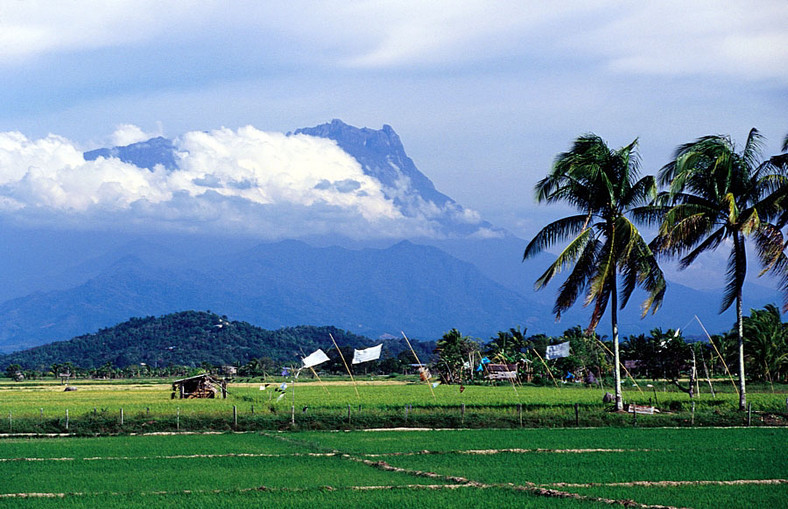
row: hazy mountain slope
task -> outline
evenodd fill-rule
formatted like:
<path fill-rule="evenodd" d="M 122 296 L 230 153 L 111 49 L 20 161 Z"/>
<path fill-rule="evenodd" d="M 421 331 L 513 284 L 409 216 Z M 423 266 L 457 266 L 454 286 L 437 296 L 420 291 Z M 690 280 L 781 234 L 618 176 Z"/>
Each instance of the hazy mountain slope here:
<path fill-rule="evenodd" d="M 464 333 L 487 338 L 498 330 L 537 319 L 544 314 L 544 310 L 515 293 L 487 279 L 473 266 L 449 256 L 435 248 L 402 242 L 384 250 L 368 249 L 355 251 L 337 247 L 317 249 L 295 240 L 259 246 L 233 255 L 207 258 L 189 268 L 160 268 L 132 257 L 125 258 L 86 283 L 67 290 L 40 293 L 0 304 L 0 349 L 9 351 L 68 338 L 107 326 L 132 316 L 156 315 L 187 309 L 210 309 L 268 328 L 305 324 L 328 324 L 373 337 L 386 333 L 397 335 L 403 331 L 415 337 L 435 339 L 451 328 L 460 328 Z"/>

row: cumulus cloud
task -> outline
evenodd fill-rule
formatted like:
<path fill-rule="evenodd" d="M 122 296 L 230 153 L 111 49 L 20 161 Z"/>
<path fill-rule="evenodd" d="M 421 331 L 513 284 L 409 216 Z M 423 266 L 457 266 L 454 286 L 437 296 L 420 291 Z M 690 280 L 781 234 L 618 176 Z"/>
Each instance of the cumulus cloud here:
<path fill-rule="evenodd" d="M 453 203 L 443 208 L 409 193 L 404 187 L 398 190 L 400 201 L 407 200 L 407 207 L 403 207 L 376 178 L 366 174 L 358 162 L 330 140 L 311 136 L 264 132 L 249 126 L 234 130 L 224 128 L 206 132 L 189 132 L 174 140 L 178 169 L 168 170 L 159 165 L 151 169 L 141 168 L 112 157 L 85 161 L 80 151 L 67 139 L 54 135 L 32 140 L 17 132 L 0 133 L 0 214 L 29 221 L 78 223 L 85 227 L 108 225 L 249 233 L 269 238 L 315 234 L 339 234 L 355 237 L 435 236 L 439 234 L 441 220 L 449 220 L 464 224 L 479 223 L 478 215 Z M 142 133 L 141 129 L 122 125 L 114 136 L 129 141 Z"/>
<path fill-rule="evenodd" d="M 145 132 L 138 126 L 131 124 L 121 124 L 115 127 L 116 129 L 110 138 L 110 143 L 114 146 L 124 146 L 143 141 L 162 135 L 161 125 L 158 126 L 158 130 L 154 132 Z"/>

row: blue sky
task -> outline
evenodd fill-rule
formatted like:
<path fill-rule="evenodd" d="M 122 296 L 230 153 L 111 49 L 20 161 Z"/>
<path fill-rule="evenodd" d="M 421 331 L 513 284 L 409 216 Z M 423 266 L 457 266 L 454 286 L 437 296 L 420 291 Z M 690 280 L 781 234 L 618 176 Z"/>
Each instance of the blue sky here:
<path fill-rule="evenodd" d="M 490 221 L 526 238 L 557 212 L 534 207 L 532 185 L 547 172 L 553 157 L 582 133 L 595 132 L 617 147 L 638 137 L 645 172 L 652 173 L 665 163 L 677 145 L 707 134 L 729 134 L 742 144 L 753 125 L 768 138 L 767 154 L 776 153 L 788 130 L 788 3 L 784 1 L 547 2 L 435 1 L 219 2 L 4 1 L 0 6 L 0 132 L 18 131 L 30 142 L 55 134 L 79 151 L 158 134 L 176 138 L 190 131 L 234 130 L 250 125 L 261 131 L 286 132 L 339 118 L 350 124 L 375 128 L 391 124 L 419 168 L 445 193 Z"/>

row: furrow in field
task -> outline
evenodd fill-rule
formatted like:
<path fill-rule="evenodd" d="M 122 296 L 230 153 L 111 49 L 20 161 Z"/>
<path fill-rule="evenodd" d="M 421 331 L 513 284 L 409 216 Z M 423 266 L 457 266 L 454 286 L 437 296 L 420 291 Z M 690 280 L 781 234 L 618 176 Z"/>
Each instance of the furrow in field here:
<path fill-rule="evenodd" d="M 345 454 L 344 457 L 352 461 L 360 462 L 369 466 L 387 471 L 402 473 L 414 476 L 439 479 L 465 486 L 479 488 L 508 488 L 516 491 L 527 492 L 534 495 L 555 498 L 568 498 L 579 500 L 595 501 L 613 505 L 622 505 L 628 507 L 635 507 L 647 509 L 680 509 L 672 506 L 642 504 L 631 500 L 620 500 L 584 495 L 538 486 L 533 483 L 527 483 L 516 485 L 511 483 L 503 484 L 489 484 L 457 476 L 447 476 L 433 472 L 405 469 L 393 466 L 383 461 L 374 461 Z"/>
<path fill-rule="evenodd" d="M 683 481 L 640 481 L 609 483 L 551 483 L 544 486 L 568 488 L 614 487 L 624 487 L 647 486 L 651 487 L 670 486 L 688 486 L 711 485 L 771 485 L 788 484 L 788 479 L 743 479 L 739 480 L 705 480 Z"/>
<path fill-rule="evenodd" d="M 125 461 L 150 460 L 188 459 L 199 458 L 230 458 L 234 457 L 245 458 L 277 458 L 300 457 L 328 457 L 337 456 L 339 453 L 227 453 L 223 454 L 202 454 L 180 455 L 135 456 L 120 456 L 98 457 L 72 458 L 68 457 L 58 458 L 0 458 L 0 462 L 38 461 L 42 462 L 47 461 Z"/>
<path fill-rule="evenodd" d="M 471 455 L 492 455 L 506 453 L 522 454 L 539 453 L 577 454 L 590 453 L 620 453 L 649 452 L 658 451 L 664 449 L 626 449 L 596 448 L 574 449 L 555 449 L 537 448 L 533 449 L 513 448 L 505 448 L 503 449 L 480 449 L 440 451 L 433 451 L 427 450 L 403 452 L 379 453 L 368 453 L 363 455 L 367 457 L 413 456 L 420 455 L 462 454 Z"/>

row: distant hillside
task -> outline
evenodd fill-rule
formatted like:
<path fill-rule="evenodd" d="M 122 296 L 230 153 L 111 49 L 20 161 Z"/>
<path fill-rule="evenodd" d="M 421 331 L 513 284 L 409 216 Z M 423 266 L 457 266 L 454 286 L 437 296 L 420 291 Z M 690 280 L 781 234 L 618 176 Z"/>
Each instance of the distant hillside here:
<path fill-rule="evenodd" d="M 487 278 L 474 266 L 456 259 L 433 247 L 421 246 L 404 241 L 386 249 L 351 250 L 338 247 L 315 248 L 298 241 L 283 241 L 221 256 L 213 256 L 181 266 L 160 267 L 156 264 L 165 260 L 152 245 L 147 245 L 145 259 L 134 255 L 123 257 L 83 284 L 69 289 L 34 294 L 0 304 L 0 351 L 10 352 L 70 338 L 116 324 L 133 316 L 156 316 L 186 309 L 212 309 L 271 330 L 298 324 L 329 324 L 369 337 L 378 337 L 386 333 L 398 337 L 401 330 L 417 338 L 434 340 L 455 326 L 464 333 L 486 339 L 497 331 L 521 324 L 530 325 L 529 317 L 546 316 L 549 308 L 531 302 Z"/>
<path fill-rule="evenodd" d="M 83 368 L 96 368 L 108 362 L 119 368 L 142 363 L 161 366 L 174 365 L 197 366 L 204 361 L 216 365 L 230 364 L 237 365 L 244 364 L 253 358 L 268 357 L 280 362 L 296 362 L 302 353 L 308 354 L 318 348 L 329 349 L 332 345 L 329 334 L 333 335 L 340 346 L 364 347 L 373 345 L 373 340 L 332 327 L 299 326 L 270 331 L 208 312 L 187 311 L 156 317 L 133 318 L 123 323 L 66 341 L 56 342 L 0 357 L 0 368 L 16 362 L 26 369 L 41 369 L 56 363 L 70 362 Z"/>

